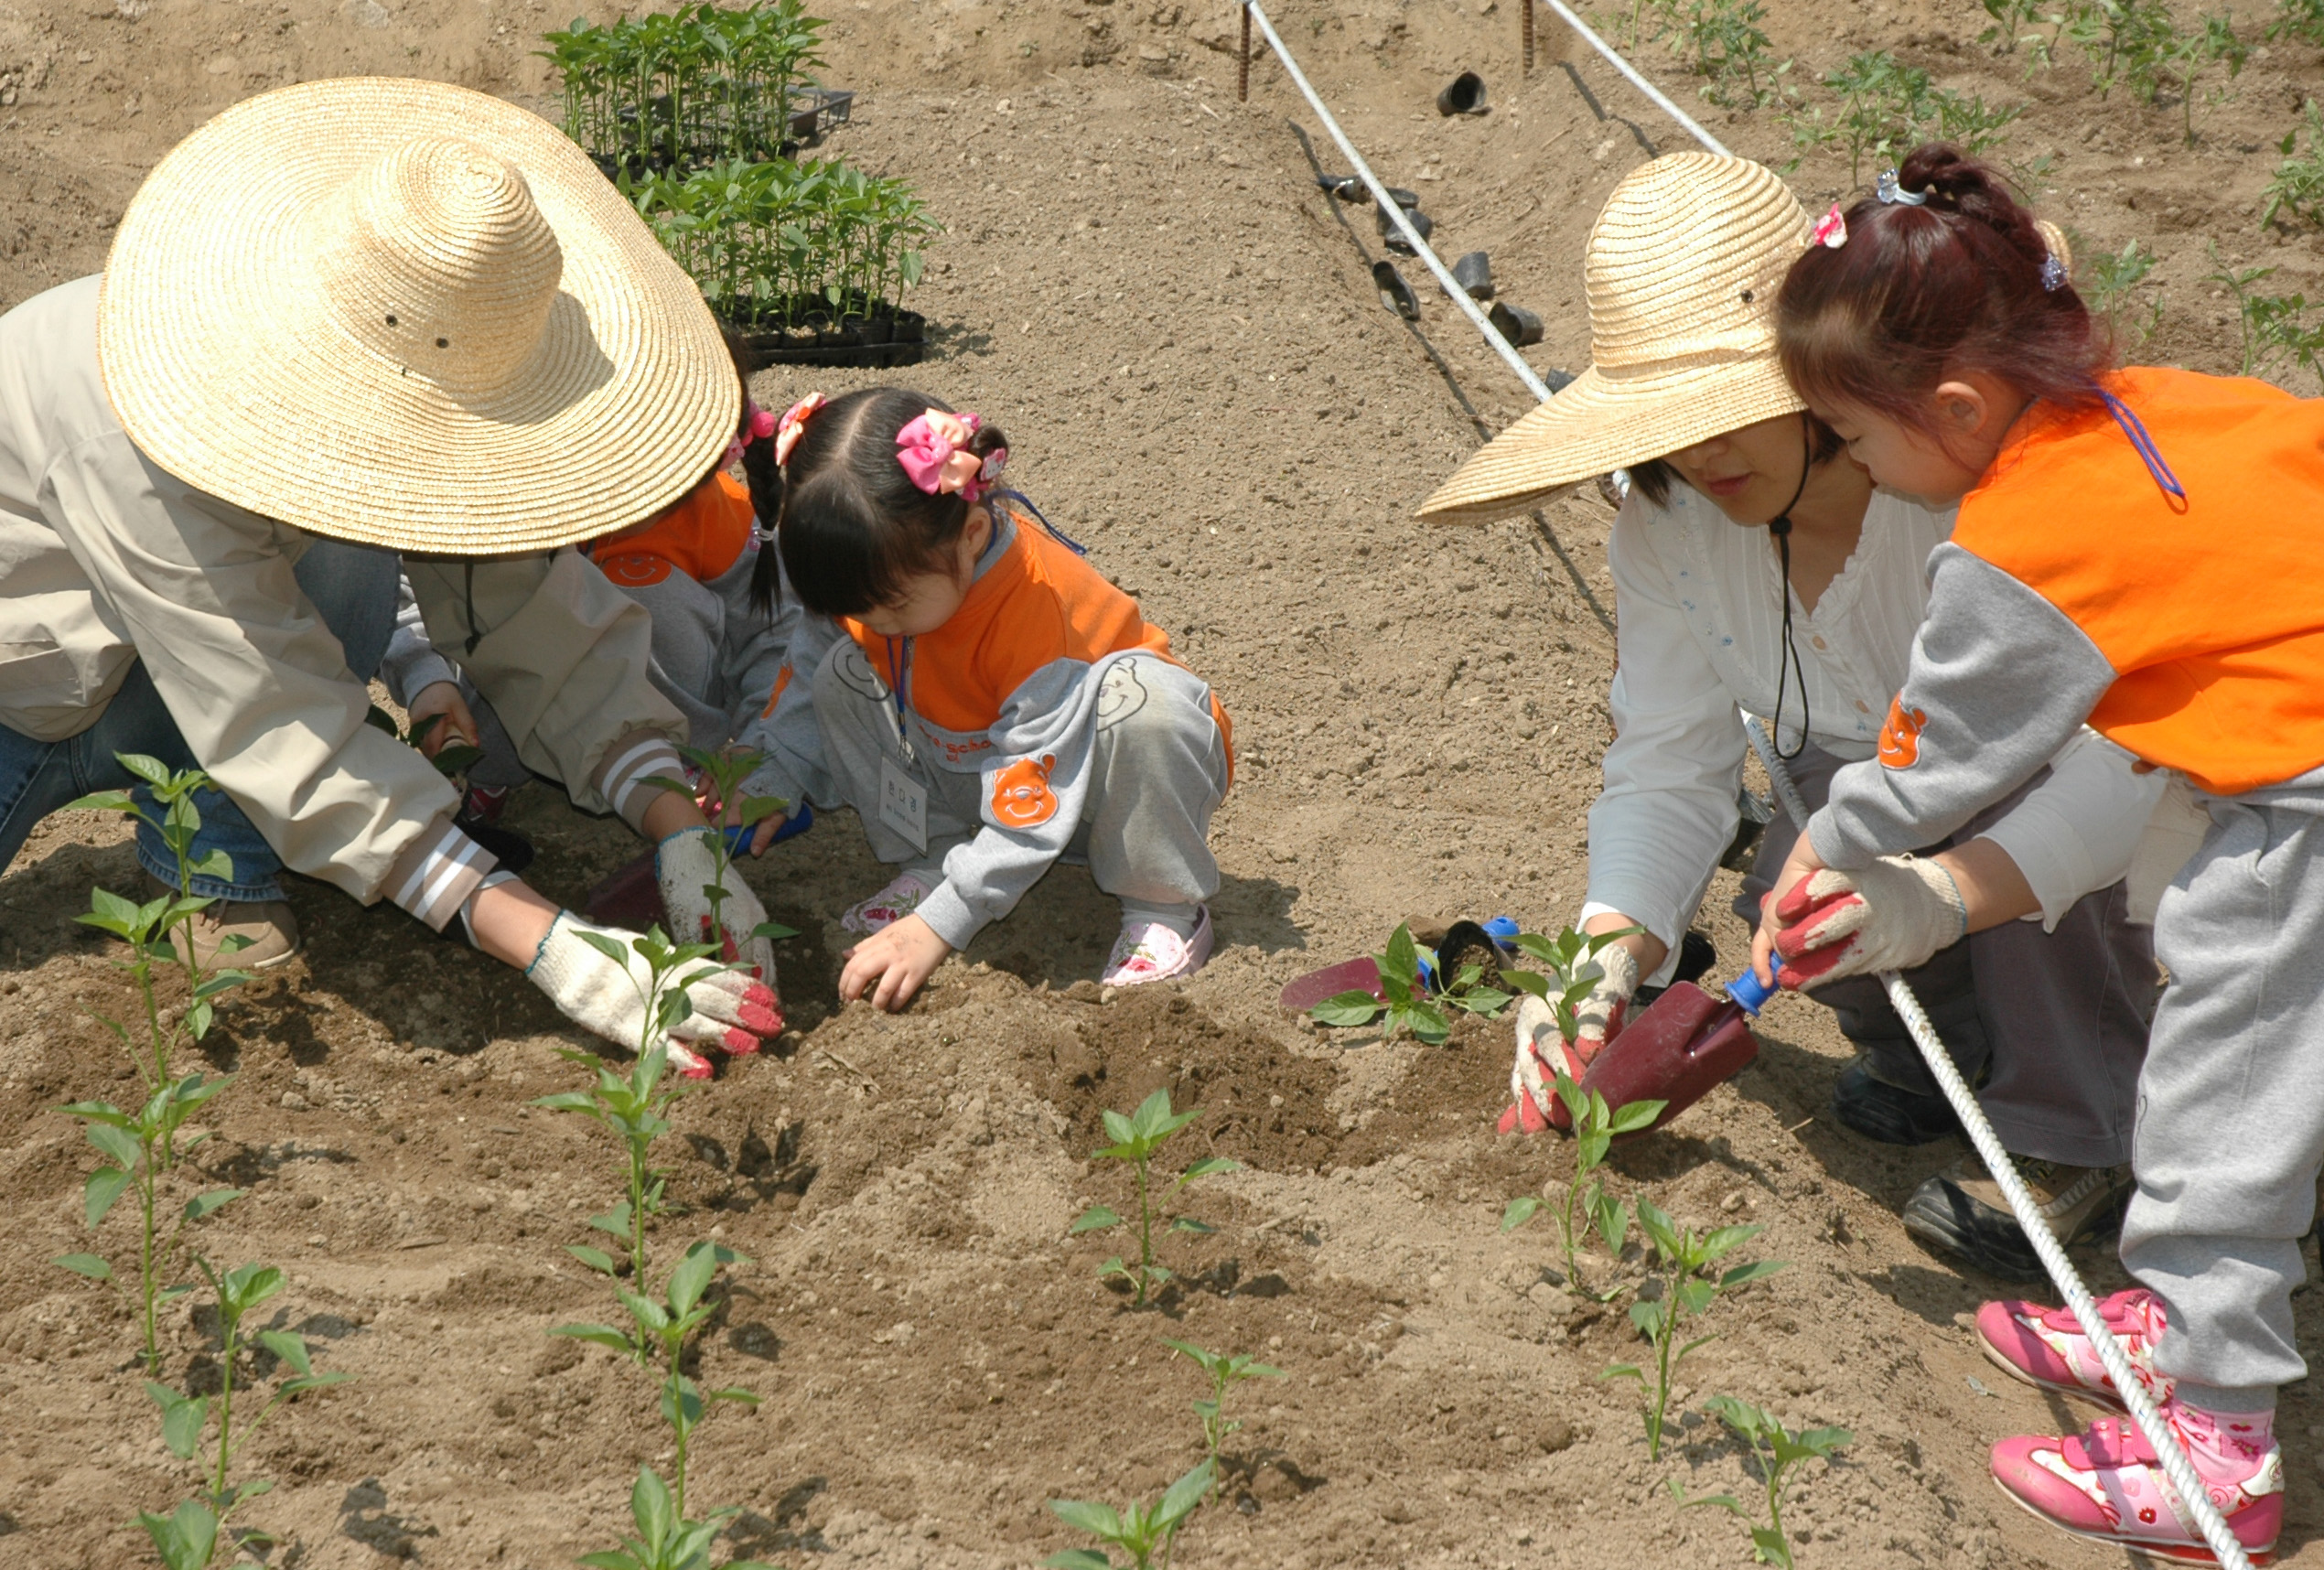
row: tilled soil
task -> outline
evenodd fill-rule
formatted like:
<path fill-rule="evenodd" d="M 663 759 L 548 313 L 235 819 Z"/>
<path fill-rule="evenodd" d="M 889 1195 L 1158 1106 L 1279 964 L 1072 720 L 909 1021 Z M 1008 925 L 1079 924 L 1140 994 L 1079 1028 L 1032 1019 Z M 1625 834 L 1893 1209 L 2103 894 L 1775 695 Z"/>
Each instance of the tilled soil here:
<path fill-rule="evenodd" d="M 1560 1282 L 1550 1221 L 1502 1234 L 1505 1201 L 1558 1187 L 1569 1146 L 1492 1135 L 1508 1071 L 1504 1025 L 1469 1021 L 1440 1048 L 1304 1028 L 1272 1005 L 1285 981 L 1372 946 L 1405 916 L 1568 919 L 1578 900 L 1612 650 L 1602 502 L 1587 492 L 1489 530 L 1424 532 L 1412 508 L 1522 394 L 1441 299 L 1407 328 L 1376 303 L 1371 217 L 1315 189 L 1337 161 L 1275 65 L 1234 102 L 1232 6 L 849 4 L 834 17 L 829 81 L 864 90 L 834 153 L 915 180 L 951 230 L 914 304 L 939 326 L 940 353 L 904 379 L 1005 424 L 1024 488 L 1165 626 L 1236 717 L 1240 777 L 1218 821 L 1220 955 L 1188 984 L 1105 997 L 1093 984 L 1115 920 L 1082 870 L 1060 868 L 896 1018 L 836 1005 L 837 912 L 882 880 L 845 812 L 747 869 L 774 914 L 803 930 L 780 952 L 792 1033 L 683 1099 L 660 1151 L 680 1210 L 656 1231 L 658 1261 L 706 1236 L 742 1253 L 694 1372 L 765 1399 L 712 1417 L 693 1454 L 693 1505 L 737 1505 L 729 1551 L 799 1565 L 1016 1566 L 1074 1543 L 1046 1500 L 1150 1498 L 1198 1458 L 1197 1375 L 1161 1339 L 1258 1354 L 1284 1373 L 1236 1390 L 1224 1489 L 1180 1541 L 1183 1565 L 1740 1564 L 1748 1545 L 1726 1515 L 1677 1510 L 1665 1490 L 1749 1487 L 1737 1446 L 1694 1416 L 1653 1464 L 1626 1393 L 1597 1376 L 1640 1350 L 1624 1317 Z M 582 1079 L 557 1049 L 590 1046 L 519 980 L 405 919 L 300 884 L 305 952 L 226 1003 L 203 1056 L 236 1075 L 181 1186 L 250 1188 L 196 1234 L 212 1259 L 275 1261 L 291 1274 L 274 1316 L 357 1382 L 285 1409 L 248 1451 L 244 1474 L 276 1479 L 245 1518 L 282 1536 L 281 1565 L 559 1565 L 619 1538 L 637 1467 L 668 1460 L 646 1378 L 608 1353 L 543 1332 L 619 1313 L 604 1283 L 564 1253 L 618 1192 L 617 1150 L 593 1125 L 528 1104 Z M 1999 1283 L 1965 1279 L 1906 1240 L 1893 1211 L 1954 1149 L 1882 1150 L 1834 1129 L 1824 1109 L 1845 1048 L 1815 1005 L 1785 997 L 1764 1016 L 1760 1059 L 1663 1133 L 1617 1151 L 1609 1180 L 1694 1225 L 1762 1224 L 1745 1253 L 1791 1266 L 1713 1308 L 1679 1403 L 1725 1392 L 1857 1435 L 1837 1466 L 1811 1472 L 1790 1517 L 1806 1565 L 2103 1565 L 2117 1559 L 2029 1522 L 1984 1481 L 1991 1440 L 2091 1415 L 2011 1384 L 1976 1355 L 1967 1316 Z M 134 1511 L 174 1505 L 195 1479 L 161 1446 L 125 1311 L 47 1261 L 88 1246 L 80 1186 L 94 1159 L 59 1104 L 133 1088 L 93 1011 L 131 1006 L 104 941 L 70 922 L 91 883 L 133 887 L 120 824 L 66 813 L 40 828 L 0 884 L 0 1190 L 19 1212 L 0 1258 L 0 1565 L 111 1566 L 146 1561 Z M 120 5 L 0 16 L 0 300 L 97 268 L 120 205 L 175 137 L 247 91 L 339 71 L 422 71 L 540 102 L 539 5 Z M 1589 219 L 1623 171 L 1682 140 L 1544 17 L 1544 63 L 1521 80 L 1507 5 L 1287 5 L 1277 22 L 1387 179 L 1422 190 L 1446 254 L 1488 247 L 1504 294 L 1549 320 L 1535 364 L 1576 366 L 1587 353 L 1576 269 Z M 1885 45 L 1955 87 L 2034 102 L 2008 150 L 2056 155 L 2039 191 L 2093 246 L 2146 240 L 2168 310 L 2146 356 L 2227 370 L 2234 334 L 2203 285 L 2206 240 L 2315 294 L 2317 240 L 2255 227 L 2257 194 L 2316 51 L 2279 44 L 2179 147 L 2174 110 L 2092 98 L 2077 66 L 2029 83 L 1975 47 L 1982 11 L 1946 5 L 1788 6 L 1774 27 L 1804 71 Z M 1097 1278 L 1122 1233 L 1068 1234 L 1084 1208 L 1135 1203 L 1099 1116 L 1163 1087 L 1205 1114 L 1167 1148 L 1168 1172 L 1209 1154 L 1243 1164 L 1163 1198 L 1212 1231 L 1161 1234 L 1173 1280 L 1146 1309 Z M 573 901 L 638 847 L 536 786 L 513 809 L 549 893 Z M 2288 1563 L 2314 1560 L 2321 1410 L 2288 1390 Z M 168 1381 L 196 1391 L 216 1381 L 214 1320 L 179 1307 L 167 1320 Z M 1460 66 L 1486 72 L 1491 113 L 1440 121 L 1428 98 Z M 1731 972 L 1745 947 L 1722 873 L 1702 921 Z M 1711 122 L 1745 153 L 1788 156 L 1781 128 L 1748 114 Z M 760 379 L 761 403 L 873 378 L 787 371 Z M 1586 1285 L 1636 1284 L 1636 1249 L 1585 1259 Z M 1817 206 L 1848 182 L 1825 160 L 1794 176 Z M 2103 1248 L 2078 1251 L 2099 1291 L 2122 1280 Z M 126 1206 L 93 1244 L 122 1258 Z"/>

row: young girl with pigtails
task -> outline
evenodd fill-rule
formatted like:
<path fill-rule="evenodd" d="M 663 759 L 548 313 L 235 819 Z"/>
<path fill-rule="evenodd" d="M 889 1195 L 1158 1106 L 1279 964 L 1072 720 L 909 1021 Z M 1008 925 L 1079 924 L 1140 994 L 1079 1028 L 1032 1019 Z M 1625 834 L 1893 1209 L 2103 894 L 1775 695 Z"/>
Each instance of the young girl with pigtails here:
<path fill-rule="evenodd" d="M 1944 834 L 2029 775 L 2084 723 L 2159 770 L 2208 811 L 2208 828 L 2160 900 L 2153 947 L 2168 975 L 2139 1083 L 2132 1198 L 2120 1255 L 2139 1284 L 2100 1306 L 2238 1538 L 2255 1555 L 2272 1551 L 2283 1517 L 2283 1463 L 2272 1423 L 2277 1387 L 2305 1376 L 2290 1311 L 2324 1156 L 2324 406 L 2254 380 L 2112 365 L 2106 341 L 2036 223 L 1995 173 L 1944 146 L 1929 146 L 1838 220 L 1791 271 L 1779 300 L 1780 353 L 1798 390 L 1882 485 L 1961 507 L 1953 536 L 1931 555 L 1928 611 L 1875 759 L 1841 769 L 1769 898 L 1758 954 L 1834 975 L 1852 970 L 1836 912 L 1873 898 L 1863 870 Z M 2106 1419 L 2079 1436 L 2006 1438 L 1992 1450 L 1995 1479 L 2021 1505 L 2070 1532 L 2163 1557 L 2210 1563 L 2210 1553 L 2135 1425 Z M 1985 1304 L 1976 1322 L 1987 1356 L 2030 1384 L 2120 1404 L 2072 1315 L 2023 1301 Z"/>
<path fill-rule="evenodd" d="M 774 595 L 779 570 L 807 612 L 764 712 L 742 737 L 766 756 L 750 792 L 847 803 L 858 812 L 876 856 L 902 870 L 841 919 L 865 940 L 849 952 L 839 993 L 899 1010 L 946 956 L 1002 917 L 1060 856 L 1085 856 L 1097 886 L 1121 900 L 1123 926 L 1101 979 L 1114 986 L 1192 973 L 1214 943 L 1208 901 L 1220 883 L 1207 827 L 1232 779 L 1230 723 L 1209 686 L 1170 656 L 1168 640 L 1065 538 L 1014 506 L 996 482 L 1008 453 L 1001 431 L 920 392 L 883 387 L 802 400 L 780 419 L 771 448 L 754 444 L 744 460 L 779 543 L 759 563 L 762 593 Z"/>

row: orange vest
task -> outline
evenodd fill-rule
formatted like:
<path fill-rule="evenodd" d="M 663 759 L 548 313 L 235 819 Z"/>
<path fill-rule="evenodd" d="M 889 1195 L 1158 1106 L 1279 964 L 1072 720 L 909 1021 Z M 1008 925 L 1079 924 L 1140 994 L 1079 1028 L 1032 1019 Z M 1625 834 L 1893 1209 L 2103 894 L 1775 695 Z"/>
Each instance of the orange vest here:
<path fill-rule="evenodd" d="M 1167 634 L 1144 620 L 1138 604 L 1039 525 L 1014 512 L 1015 539 L 977 581 L 952 617 L 934 631 L 914 638 L 908 694 L 912 709 L 942 730 L 974 734 L 996 724 L 1004 701 L 1034 672 L 1061 659 L 1093 665 L 1112 653 L 1141 649 L 1172 661 Z M 893 691 L 898 676 L 889 661 L 901 641 L 878 635 L 853 618 L 836 618 Z M 1214 692 L 1210 705 L 1232 764 L 1232 726 Z"/>
<path fill-rule="evenodd" d="M 591 558 L 613 583 L 640 587 L 664 581 L 673 568 L 703 583 L 712 582 L 731 569 L 748 543 L 755 519 L 746 484 L 721 469 L 669 510 L 639 530 L 602 539 L 590 545 Z"/>
<path fill-rule="evenodd" d="M 2040 423 L 2001 452 L 1982 483 L 1963 500 L 1951 541 L 2039 593 L 2091 639 L 2118 677 L 2089 717 L 2091 726 L 2144 759 L 2182 772 L 2203 791 L 2232 796 L 2324 767 L 2324 401 L 2300 399 L 2259 381 L 2132 368 L 2109 380 L 2108 388 L 2136 414 L 2187 494 L 2183 503 L 2165 493 L 2105 408 Z"/>

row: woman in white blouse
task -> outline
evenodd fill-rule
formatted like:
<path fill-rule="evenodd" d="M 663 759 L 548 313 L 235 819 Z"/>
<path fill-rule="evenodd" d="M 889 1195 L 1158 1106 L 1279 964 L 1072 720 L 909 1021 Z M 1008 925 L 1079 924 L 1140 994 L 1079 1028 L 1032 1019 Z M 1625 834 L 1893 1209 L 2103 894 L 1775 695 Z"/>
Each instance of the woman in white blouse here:
<path fill-rule="evenodd" d="M 1609 542 L 1619 626 L 1604 790 L 1591 812 L 1588 890 L 1578 925 L 1594 934 L 1635 929 L 1608 950 L 1576 1041 L 1564 1044 L 1538 1005 L 1519 1015 L 1519 1122 L 1541 1126 L 1540 1083 L 1554 1066 L 1579 1072 L 1641 986 L 1669 983 L 1683 937 L 1738 826 L 1747 711 L 1767 718 L 1794 782 L 1817 804 L 1834 769 L 1906 741 L 1881 734 L 1926 605 L 1925 560 L 1953 518 L 1877 489 L 1790 388 L 1775 360 L 1771 309 L 1781 279 L 1804 246 L 1824 238 L 1774 173 L 1745 160 L 1684 153 L 1642 165 L 1614 191 L 1591 236 L 1584 265 L 1595 339 L 1593 368 L 1477 455 L 1422 509 L 1430 518 L 1472 522 L 1521 511 L 1573 480 L 1627 466 L 1630 488 Z M 2113 1224 L 2126 1189 L 2135 1086 L 2157 986 L 2146 931 L 2129 921 L 2122 878 L 2160 789 L 2120 750 L 2085 732 L 2025 789 L 1922 858 L 1900 858 L 1865 881 L 1861 956 L 1905 971 L 2062 1239 L 2095 1235 Z M 1942 1138 L 1956 1127 L 1915 1048 L 1870 974 L 1852 974 L 1815 989 L 1860 1052 L 1834 1091 L 1838 1121 L 1868 1138 L 1909 1145 Z M 2039 1275 L 2039 1261 L 1974 1153 L 1926 1180 L 1906 1207 L 1907 1226 L 1924 1241 L 2005 1276 Z M 1770 828 L 1735 908 L 1750 919 L 1795 836 L 1781 816 Z"/>

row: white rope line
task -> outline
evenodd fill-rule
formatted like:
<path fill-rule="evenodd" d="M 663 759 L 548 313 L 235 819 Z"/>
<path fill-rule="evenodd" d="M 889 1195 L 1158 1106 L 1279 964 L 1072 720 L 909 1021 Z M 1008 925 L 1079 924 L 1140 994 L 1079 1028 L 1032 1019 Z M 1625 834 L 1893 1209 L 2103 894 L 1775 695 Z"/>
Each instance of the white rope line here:
<path fill-rule="evenodd" d="M 1547 401 L 1552 395 L 1549 388 L 1491 323 L 1409 220 L 1404 209 L 1389 196 L 1386 188 L 1360 155 L 1297 65 L 1256 0 L 1244 0 L 1244 12 L 1255 20 L 1264 38 L 1338 147 L 1371 191 L 1381 211 L 1389 215 L 1455 303 L 1459 306 L 1484 336 L 1487 342 L 1511 368 L 1538 401 Z"/>
<path fill-rule="evenodd" d="M 1541 0 L 1598 51 L 1621 75 L 1710 151 L 1722 156 L 1732 156 L 1728 149 L 1652 84 L 1559 0 Z"/>
<path fill-rule="evenodd" d="M 1882 971 L 1877 977 L 1977 1152 L 2006 1197 L 2023 1231 L 2098 1355 L 2119 1396 L 2155 1450 L 2168 1479 L 2221 1564 L 2232 1570 L 2251 1570 L 2247 1556 L 2197 1475 L 2176 1436 L 2156 1409 L 2063 1249 L 2049 1226 L 1908 983 L 1895 971 Z M 1748 736 L 1794 825 L 1803 833 L 1811 814 L 1758 716 L 1743 715 Z"/>

